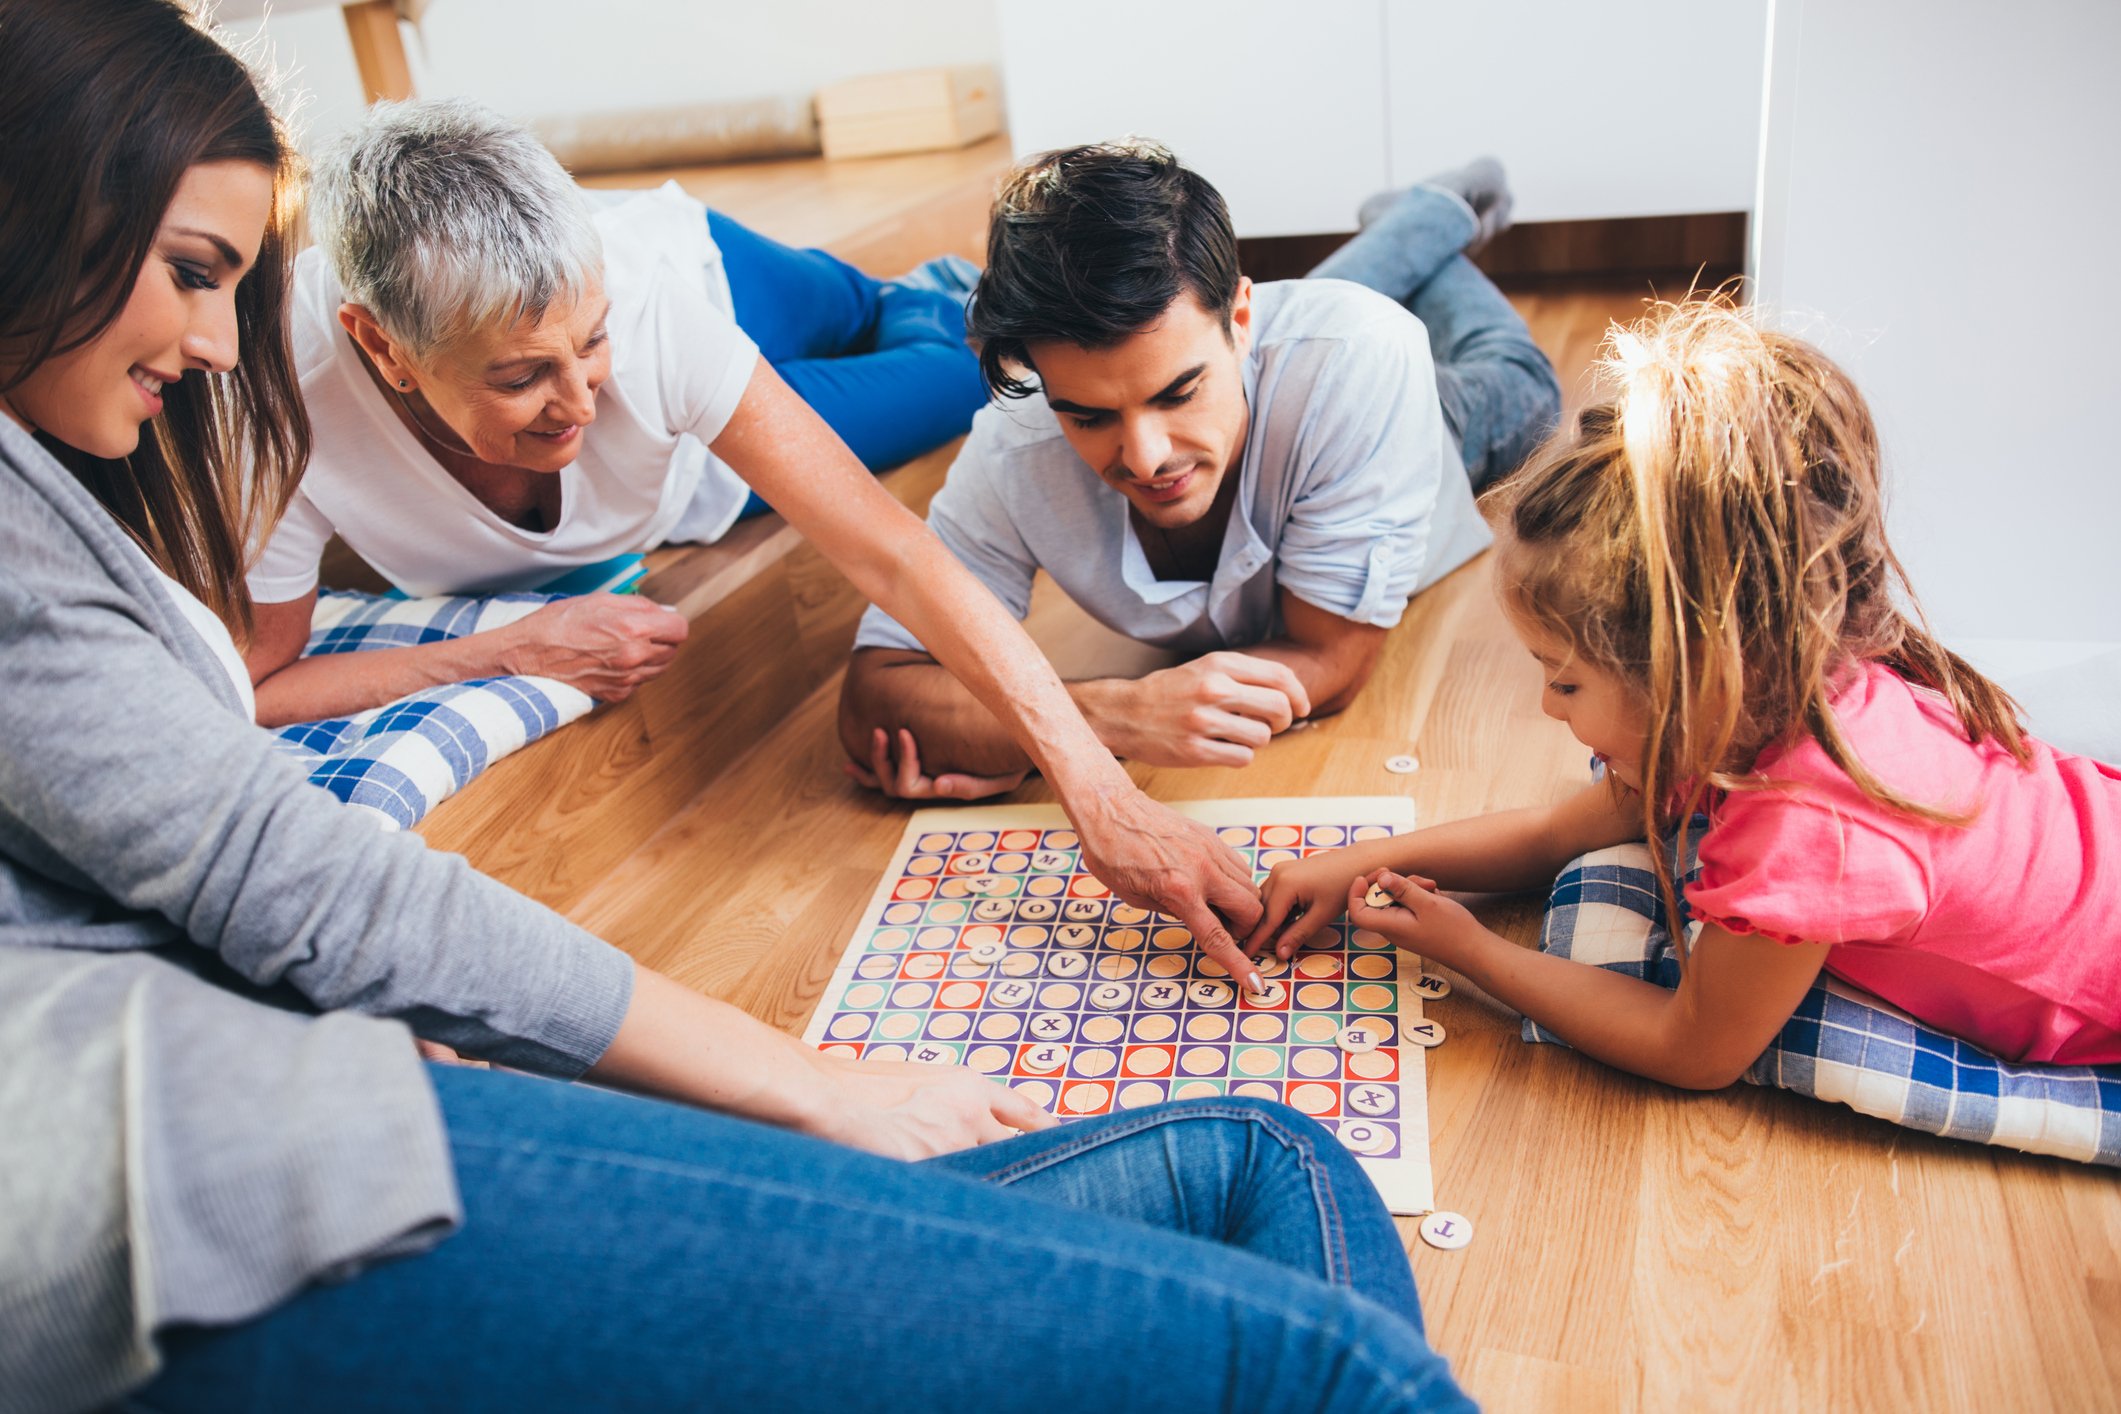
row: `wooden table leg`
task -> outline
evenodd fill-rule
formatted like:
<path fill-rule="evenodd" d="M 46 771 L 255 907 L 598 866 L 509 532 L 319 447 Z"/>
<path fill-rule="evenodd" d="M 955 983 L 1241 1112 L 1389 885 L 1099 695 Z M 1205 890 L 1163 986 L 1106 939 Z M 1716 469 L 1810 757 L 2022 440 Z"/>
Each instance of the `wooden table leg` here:
<path fill-rule="evenodd" d="M 402 100 L 412 97 L 412 81 L 393 0 L 361 0 L 343 6 L 343 15 L 367 99 L 371 103 L 381 100 Z"/>

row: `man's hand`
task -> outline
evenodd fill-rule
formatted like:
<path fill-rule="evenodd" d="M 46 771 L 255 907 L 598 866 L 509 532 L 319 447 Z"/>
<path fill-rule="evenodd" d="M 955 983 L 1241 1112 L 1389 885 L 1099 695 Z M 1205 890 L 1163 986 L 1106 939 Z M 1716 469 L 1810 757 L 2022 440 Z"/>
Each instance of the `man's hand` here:
<path fill-rule="evenodd" d="M 1206 826 L 1148 798 L 1136 788 L 1121 794 L 1109 794 L 1069 811 L 1082 842 L 1082 862 L 1092 874 L 1126 902 L 1175 917 L 1206 954 L 1254 992 L 1264 989 L 1257 967 L 1243 954 L 1232 932 L 1249 932 L 1262 911 L 1257 888 L 1245 863 Z"/>
<path fill-rule="evenodd" d="M 1109 710 L 1091 712 L 1094 727 L 1117 755 L 1160 766 L 1243 766 L 1252 762 L 1254 751 L 1311 711 L 1309 695 L 1296 674 L 1283 663 L 1234 651 L 1219 651 L 1116 687 Z"/>
<path fill-rule="evenodd" d="M 963 773 L 946 773 L 931 777 L 923 774 L 916 740 L 909 729 L 901 728 L 897 734 L 897 750 L 894 754 L 892 738 L 881 728 L 874 729 L 869 763 L 850 760 L 844 764 L 847 774 L 861 784 L 897 799 L 977 799 L 1013 791 L 1030 774 L 1027 770 L 996 776 L 979 776 Z"/>
<path fill-rule="evenodd" d="M 593 697 L 608 702 L 623 701 L 669 666 L 690 629 L 684 614 L 638 596 L 597 593 L 555 601 L 496 633 L 505 637 L 498 667 L 506 673 L 550 678 L 571 684 Z"/>

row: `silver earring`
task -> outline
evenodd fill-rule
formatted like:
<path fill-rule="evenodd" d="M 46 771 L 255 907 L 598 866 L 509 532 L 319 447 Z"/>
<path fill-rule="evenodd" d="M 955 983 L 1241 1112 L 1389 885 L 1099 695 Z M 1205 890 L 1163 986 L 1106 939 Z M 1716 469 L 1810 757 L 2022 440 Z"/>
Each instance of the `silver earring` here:
<path fill-rule="evenodd" d="M 397 381 L 399 389 L 404 389 L 409 387 L 409 380 L 401 379 Z"/>

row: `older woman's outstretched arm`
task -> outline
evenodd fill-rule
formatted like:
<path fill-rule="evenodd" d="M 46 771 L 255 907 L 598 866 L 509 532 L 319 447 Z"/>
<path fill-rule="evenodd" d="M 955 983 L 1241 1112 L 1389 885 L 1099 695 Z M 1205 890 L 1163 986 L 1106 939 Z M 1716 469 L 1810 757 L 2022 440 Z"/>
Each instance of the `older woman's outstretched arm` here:
<path fill-rule="evenodd" d="M 1250 930 L 1261 908 L 1249 871 L 1208 829 L 1145 797 L 1086 722 L 1048 661 L 1012 616 L 917 517 L 880 486 L 822 421 L 760 359 L 733 417 L 713 443 L 713 450 L 739 472 L 863 592 L 912 632 L 998 718 L 1054 787 L 1082 837 L 1087 864 L 1123 899 L 1178 917 L 1202 947 L 1242 980 L 1257 977 L 1232 935 Z"/>

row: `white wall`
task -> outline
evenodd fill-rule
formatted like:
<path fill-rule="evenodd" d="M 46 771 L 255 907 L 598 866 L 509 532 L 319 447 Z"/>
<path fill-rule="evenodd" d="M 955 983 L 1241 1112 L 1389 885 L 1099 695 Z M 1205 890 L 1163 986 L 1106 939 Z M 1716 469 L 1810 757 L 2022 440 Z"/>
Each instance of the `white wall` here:
<path fill-rule="evenodd" d="M 433 0 L 420 34 L 405 32 L 415 88 L 423 96 L 472 96 L 520 119 L 716 101 L 805 94 L 845 77 L 904 68 L 998 61 L 999 43 L 993 0 L 922 0 L 911 6 L 889 6 L 857 0 L 775 0 L 745 5 L 676 0 Z M 341 14 L 330 6 L 269 16 L 261 26 L 283 67 L 293 67 L 295 86 L 308 94 L 305 143 L 342 131 L 362 109 L 362 97 Z M 240 35 L 260 28 L 253 20 L 230 25 Z"/>
<path fill-rule="evenodd" d="M 1844 362 L 1868 397 L 1881 427 L 1893 492 L 1891 534 L 1942 637 L 1996 672 L 2121 638 L 2121 457 L 2114 429 L 2114 334 L 2121 329 L 2121 296 L 2107 252 L 2121 225 L 2115 153 L 2121 150 L 2121 5 L 2105 0 L 1777 0 L 1754 262 L 1760 300 Z"/>

